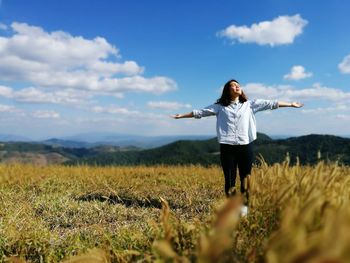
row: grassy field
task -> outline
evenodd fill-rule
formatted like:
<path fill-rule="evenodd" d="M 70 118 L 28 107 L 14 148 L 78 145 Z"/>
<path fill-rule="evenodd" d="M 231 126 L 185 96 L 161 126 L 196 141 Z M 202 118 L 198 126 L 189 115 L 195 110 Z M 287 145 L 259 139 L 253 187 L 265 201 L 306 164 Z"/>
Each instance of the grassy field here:
<path fill-rule="evenodd" d="M 90 167 L 86 166 L 68 167 L 54 165 L 42 167 L 22 164 L 0 165 L 0 262 L 273 262 L 350 262 L 350 167 L 320 162 L 315 166 L 291 166 L 286 162 L 269 166 L 263 163 L 252 171 L 251 209 L 247 218 L 240 218 L 238 214 L 240 198 L 225 200 L 223 192 L 223 176 L 220 167 L 206 168 L 199 166 L 110 167 Z"/>

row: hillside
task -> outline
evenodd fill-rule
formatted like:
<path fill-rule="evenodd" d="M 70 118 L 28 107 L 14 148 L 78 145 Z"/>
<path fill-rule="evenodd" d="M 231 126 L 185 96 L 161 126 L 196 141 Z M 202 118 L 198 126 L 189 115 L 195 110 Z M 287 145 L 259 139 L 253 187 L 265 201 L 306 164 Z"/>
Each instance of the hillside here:
<path fill-rule="evenodd" d="M 40 143 L 58 147 L 75 148 L 91 148 L 103 145 L 119 146 L 124 148 L 133 145 L 143 149 L 153 148 L 158 147 L 180 140 L 205 140 L 210 138 L 212 136 L 200 135 L 189 135 L 167 136 L 145 136 L 133 135 L 110 133 L 85 133 L 81 134 L 78 134 L 74 136 L 59 138 L 53 138 L 46 140 L 37 142 Z"/>
<path fill-rule="evenodd" d="M 12 142 L 0 144 L 0 162 L 7 163 L 12 162 L 31 163 L 44 165 L 49 164 L 58 164 L 62 163 L 68 165 L 86 164 L 93 165 L 128 165 L 181 164 L 219 165 L 219 146 L 215 137 L 208 140 L 181 140 L 156 148 L 142 150 L 133 146 L 125 147 L 106 145 L 102 145 L 90 148 L 79 148 L 63 147 L 56 145 L 47 145 L 36 143 L 28 143 Z M 295 164 L 298 156 L 300 164 L 314 164 L 319 160 L 334 161 L 350 165 L 350 139 L 329 135 L 318 135 L 314 134 L 303 136 L 274 140 L 262 133 L 258 133 L 258 138 L 254 143 L 255 155 L 262 155 L 265 160 L 268 164 L 279 163 L 285 160 L 287 152 L 289 154 L 291 164 Z M 74 144 L 73 140 L 70 144 Z"/>
<path fill-rule="evenodd" d="M 298 156 L 301 164 L 305 164 L 309 163 L 312 164 L 316 163 L 319 159 L 324 160 L 337 161 L 349 165 L 350 163 L 350 139 L 331 135 L 322 135 L 312 134 L 309 135 L 279 140 L 264 141 L 266 142 L 256 144 L 256 151 L 262 154 L 267 162 L 270 164 L 283 161 L 287 151 L 290 156 L 291 163 L 295 165 L 297 156 Z"/>
<path fill-rule="evenodd" d="M 219 147 L 216 138 L 202 141 L 179 141 L 160 147 L 148 150 L 108 153 L 86 157 L 67 162 L 66 164 L 75 164 L 80 163 L 100 165 L 137 165 L 142 164 L 146 165 L 161 164 L 198 164 L 205 165 L 220 164 L 219 155 Z M 265 134 L 258 133 L 258 138 L 254 143 L 255 155 L 262 155 L 265 160 L 268 164 L 278 163 L 284 161 L 288 152 L 292 164 L 296 163 L 298 155 L 300 164 L 313 164 L 320 160 L 331 161 L 338 161 L 345 164 L 350 164 L 350 139 L 329 135 L 309 135 L 277 140 L 273 140 Z"/>
<path fill-rule="evenodd" d="M 44 144 L 24 142 L 2 142 L 0 145 L 0 163 L 29 163 L 37 165 L 60 164 L 69 161 L 77 160 L 81 158 L 89 158 L 89 157 L 111 153 L 127 151 L 136 151 L 139 149 L 133 146 L 127 147 L 123 147 L 106 145 L 102 145 L 92 148 L 68 148 L 57 146 L 52 146 Z"/>

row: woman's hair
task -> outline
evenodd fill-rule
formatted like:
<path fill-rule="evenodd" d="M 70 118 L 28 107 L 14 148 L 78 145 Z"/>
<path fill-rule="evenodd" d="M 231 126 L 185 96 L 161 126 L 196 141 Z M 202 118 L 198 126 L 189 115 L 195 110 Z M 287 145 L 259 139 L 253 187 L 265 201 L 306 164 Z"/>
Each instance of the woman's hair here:
<path fill-rule="evenodd" d="M 221 97 L 217 100 L 216 104 L 221 104 L 222 106 L 226 106 L 230 105 L 232 100 L 231 97 L 230 90 L 230 86 L 231 82 L 235 82 L 239 84 L 239 82 L 233 79 L 230 79 L 224 86 L 223 91 Z M 243 103 L 247 101 L 248 99 L 242 90 L 242 94 L 239 97 L 239 101 Z"/>

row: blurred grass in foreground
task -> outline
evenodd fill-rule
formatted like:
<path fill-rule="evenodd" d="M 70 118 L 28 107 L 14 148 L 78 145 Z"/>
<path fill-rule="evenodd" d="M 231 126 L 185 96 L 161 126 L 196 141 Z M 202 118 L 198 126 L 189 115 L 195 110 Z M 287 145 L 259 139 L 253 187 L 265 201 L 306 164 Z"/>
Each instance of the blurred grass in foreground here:
<path fill-rule="evenodd" d="M 0 165 L 0 262 L 191 262 L 350 262 L 350 167 L 320 162 L 315 166 L 290 166 L 287 159 L 284 163 L 267 166 L 263 161 L 259 167 L 253 167 L 251 179 L 251 206 L 248 218 L 239 218 L 238 213 L 240 198 L 225 200 L 223 192 L 223 176 L 220 167 L 183 166 L 125 167 L 91 167 L 85 166 L 71 167 L 57 166 L 37 167 L 29 165 Z"/>

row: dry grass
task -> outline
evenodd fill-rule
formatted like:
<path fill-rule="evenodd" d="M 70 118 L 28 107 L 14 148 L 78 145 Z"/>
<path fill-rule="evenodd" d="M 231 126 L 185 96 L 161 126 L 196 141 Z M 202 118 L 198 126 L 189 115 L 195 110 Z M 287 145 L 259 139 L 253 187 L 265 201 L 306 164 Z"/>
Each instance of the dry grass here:
<path fill-rule="evenodd" d="M 22 164 L 0 165 L 0 262 L 191 262 L 350 262 L 350 167 L 320 163 L 315 166 L 291 166 L 286 162 L 269 167 L 264 163 L 259 167 L 253 167 L 252 178 L 251 208 L 247 218 L 239 218 L 238 209 L 241 202 L 239 198 L 227 200 L 223 198 L 223 176 L 219 167 L 206 168 L 199 166 L 110 167 L 101 168 L 84 166 L 68 167 L 55 165 L 43 167 Z"/>

